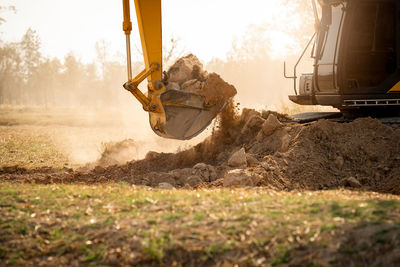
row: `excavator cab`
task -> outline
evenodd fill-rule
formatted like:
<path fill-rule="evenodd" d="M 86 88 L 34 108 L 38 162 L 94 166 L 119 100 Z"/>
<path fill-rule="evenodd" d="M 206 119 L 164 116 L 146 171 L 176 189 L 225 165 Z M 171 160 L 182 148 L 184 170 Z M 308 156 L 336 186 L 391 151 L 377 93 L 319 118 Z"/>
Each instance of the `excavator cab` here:
<path fill-rule="evenodd" d="M 294 79 L 295 89 L 295 94 L 288 97 L 294 102 L 303 105 L 324 105 L 336 107 L 343 111 L 372 110 L 400 110 L 400 36 L 399 32 L 400 26 L 400 0 L 320 0 L 322 15 L 320 19 L 316 17 L 317 30 L 312 55 L 314 59 L 314 72 L 310 74 L 304 74 L 300 76 L 299 93 L 296 89 L 296 66 L 293 77 L 286 77 Z"/>
<path fill-rule="evenodd" d="M 165 82 L 162 69 L 162 41 L 161 0 L 134 0 L 134 1 L 145 65 L 145 69 L 135 77 L 132 77 L 131 60 L 130 35 L 132 30 L 132 24 L 130 18 L 130 9 L 129 0 L 123 0 L 123 6 L 124 16 L 123 29 L 126 36 L 127 62 L 128 82 L 124 84 L 124 88 L 133 94 L 139 101 L 142 105 L 144 110 L 149 113 L 149 119 L 152 130 L 158 135 L 165 138 L 184 140 L 190 139 L 203 131 L 218 114 L 229 101 L 211 105 L 200 95 L 178 90 L 167 90 L 165 87 Z M 148 90 L 146 94 L 142 93 L 138 87 L 141 82 L 146 79 L 148 80 Z"/>

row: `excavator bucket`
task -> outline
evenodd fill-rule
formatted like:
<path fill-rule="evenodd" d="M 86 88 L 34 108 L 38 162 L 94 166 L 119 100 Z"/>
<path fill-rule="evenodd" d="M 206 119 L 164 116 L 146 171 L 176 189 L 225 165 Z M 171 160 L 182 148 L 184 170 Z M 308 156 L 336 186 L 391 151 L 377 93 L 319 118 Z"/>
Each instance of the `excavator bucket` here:
<path fill-rule="evenodd" d="M 191 93 L 178 90 L 167 90 L 160 95 L 160 99 L 164 110 L 165 122 L 160 124 L 160 114 L 150 112 L 150 123 L 153 130 L 156 134 L 162 137 L 183 140 L 191 139 L 203 131 L 212 121 L 230 100 L 230 99 L 224 103 L 207 107 L 204 96 L 202 96 Z"/>
<path fill-rule="evenodd" d="M 129 91 L 140 101 L 145 111 L 149 112 L 149 118 L 151 127 L 155 133 L 162 137 L 183 140 L 189 139 L 197 135 L 205 129 L 229 101 L 231 96 L 221 99 L 210 89 L 208 93 L 213 97 L 208 97 L 206 93 L 204 95 L 195 94 L 190 92 L 177 90 L 167 90 L 164 85 L 163 81 L 162 62 L 162 36 L 161 13 L 161 0 L 134 0 L 137 19 L 143 54 L 145 69 L 140 73 L 136 77 L 132 78 L 130 39 L 132 24 L 130 20 L 130 9 L 129 0 L 123 0 L 124 17 L 123 28 L 126 36 L 127 58 L 128 82 L 123 86 Z M 147 94 L 142 93 L 138 88 L 139 84 L 146 79 L 148 80 L 148 90 Z M 233 95 L 236 94 L 236 89 Z"/>

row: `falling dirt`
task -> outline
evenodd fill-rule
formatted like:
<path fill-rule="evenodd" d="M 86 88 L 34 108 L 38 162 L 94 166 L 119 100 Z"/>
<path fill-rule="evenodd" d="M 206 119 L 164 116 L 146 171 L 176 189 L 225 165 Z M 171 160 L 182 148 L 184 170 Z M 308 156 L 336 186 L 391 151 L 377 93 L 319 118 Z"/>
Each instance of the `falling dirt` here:
<path fill-rule="evenodd" d="M 94 183 L 116 181 L 125 181 L 133 184 L 153 186 L 194 187 L 227 186 L 262 186 L 278 190 L 316 190 L 349 187 L 396 194 L 400 194 L 400 130 L 384 125 L 380 121 L 370 118 L 361 118 L 349 123 L 342 123 L 326 120 L 321 120 L 307 124 L 299 124 L 294 122 L 287 116 L 273 112 L 259 112 L 245 108 L 239 116 L 236 104 L 230 103 L 219 116 L 219 123 L 210 136 L 201 143 L 189 149 L 175 153 L 163 153 L 149 152 L 143 160 L 132 161 L 121 165 L 116 164 L 110 156 L 125 147 L 128 141 L 114 144 L 98 163 L 96 167 L 89 169 L 74 170 L 65 168 L 62 172 L 50 168 L 30 171 L 18 168 L 3 168 L 0 172 L 1 180 L 41 183 L 55 183 L 59 182 L 74 183 Z M 240 149 L 245 149 L 244 166 L 230 166 L 228 162 L 231 156 Z"/>
<path fill-rule="evenodd" d="M 139 148 L 137 143 L 132 139 L 126 139 L 119 142 L 108 142 L 102 144 L 103 150 L 100 157 L 96 162 L 87 164 L 84 168 L 93 168 L 97 166 L 104 167 L 115 165 L 121 165 L 125 164 L 135 157 L 138 153 Z"/>

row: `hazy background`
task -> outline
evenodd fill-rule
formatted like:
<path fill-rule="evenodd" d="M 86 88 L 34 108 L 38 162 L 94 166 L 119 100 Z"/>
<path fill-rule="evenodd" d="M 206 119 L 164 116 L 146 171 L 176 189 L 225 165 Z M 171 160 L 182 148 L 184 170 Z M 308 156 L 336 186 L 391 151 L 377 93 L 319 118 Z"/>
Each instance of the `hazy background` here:
<path fill-rule="evenodd" d="M 69 108 L 85 118 L 105 118 L 105 114 L 119 122 L 118 126 L 113 125 L 114 133 L 105 134 L 98 130 L 100 136 L 88 138 L 66 134 L 67 147 L 76 146 L 78 150 L 87 149 L 87 140 L 93 140 L 92 151 L 102 141 L 117 140 L 123 138 L 129 138 L 157 145 L 148 148 L 163 151 L 200 142 L 208 133 L 203 134 L 192 142 L 175 142 L 162 140 L 154 135 L 148 126 L 147 115 L 136 100 L 121 87 L 126 80 L 125 51 L 125 37 L 122 31 L 122 1 L 108 0 L 16 0 L 10 1 L 0 0 L 0 93 L 0 106 L 37 106 L 50 110 L 54 108 Z M 309 1 L 297 0 L 249 0 L 245 1 L 227 0 L 164 0 L 163 5 L 163 30 L 165 69 L 180 56 L 193 53 L 200 59 L 207 70 L 217 72 L 228 82 L 236 86 L 238 93 L 236 100 L 244 107 L 263 109 L 287 110 L 291 107 L 296 108 L 287 99 L 287 95 L 293 92 L 293 82 L 283 78 L 283 61 L 287 61 L 290 70 L 313 33 L 314 18 Z M 138 73 L 143 67 L 140 43 L 135 14 L 132 10 L 133 30 L 132 34 L 134 67 L 134 73 Z M 307 53 L 299 71 L 312 72 L 312 62 Z M 94 160 L 96 152 L 88 156 L 79 156 L 77 161 Z"/>

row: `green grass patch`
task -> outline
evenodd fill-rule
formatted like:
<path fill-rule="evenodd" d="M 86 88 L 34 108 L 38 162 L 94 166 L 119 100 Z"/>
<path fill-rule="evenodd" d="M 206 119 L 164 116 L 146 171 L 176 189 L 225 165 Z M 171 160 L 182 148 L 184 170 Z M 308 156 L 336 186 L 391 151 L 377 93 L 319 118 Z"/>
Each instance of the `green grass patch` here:
<path fill-rule="evenodd" d="M 51 257 L 57 263 L 75 261 L 80 264 L 103 265 L 112 265 L 117 262 L 129 265 L 152 264 L 169 266 L 175 262 L 195 265 L 220 263 L 228 259 L 239 264 L 260 263 L 272 265 L 290 264 L 298 261 L 297 248 L 301 247 L 302 254 L 335 251 L 337 257 L 349 257 L 362 251 L 383 259 L 385 254 L 376 256 L 375 248 L 396 244 L 393 238 L 399 235 L 400 207 L 400 197 L 347 191 L 328 191 L 299 194 L 270 191 L 265 189 L 252 189 L 178 190 L 170 191 L 133 187 L 125 183 L 87 186 L 77 185 L 41 185 L 0 183 L 0 241 L 0 264 L 21 264 Z M 368 237 L 370 246 L 346 244 L 346 239 L 365 229 L 375 229 Z M 339 250 L 331 248 L 338 240 L 344 242 Z M 41 251 L 36 250 L 37 244 L 41 245 Z"/>

